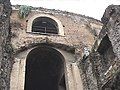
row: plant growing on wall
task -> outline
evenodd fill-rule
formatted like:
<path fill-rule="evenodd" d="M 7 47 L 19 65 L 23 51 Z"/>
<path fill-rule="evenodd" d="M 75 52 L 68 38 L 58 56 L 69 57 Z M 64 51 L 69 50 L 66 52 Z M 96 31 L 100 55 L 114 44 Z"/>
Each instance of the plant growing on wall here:
<path fill-rule="evenodd" d="M 31 6 L 21 5 L 23 6 L 20 6 L 18 15 L 19 15 L 20 18 L 23 19 L 27 17 L 30 12 L 32 8 Z"/>

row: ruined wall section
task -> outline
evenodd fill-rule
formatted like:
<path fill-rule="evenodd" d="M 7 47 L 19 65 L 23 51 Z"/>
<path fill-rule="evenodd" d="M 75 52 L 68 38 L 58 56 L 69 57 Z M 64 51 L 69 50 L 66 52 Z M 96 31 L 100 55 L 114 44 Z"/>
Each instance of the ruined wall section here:
<path fill-rule="evenodd" d="M 10 37 L 10 16 L 11 12 L 12 8 L 11 10 L 11 5 L 9 0 L 0 0 L 0 90 L 9 90 L 10 86 L 10 77 L 12 65 L 12 60 L 11 58 L 12 54 L 12 50 L 10 40 L 11 40 Z"/>
<path fill-rule="evenodd" d="M 87 89 L 90 90 L 101 90 L 105 83 L 107 83 L 114 75 L 118 69 L 119 65 L 118 66 L 118 62 L 115 61 L 119 59 L 118 58 L 115 53 L 114 53 L 112 44 L 107 42 L 106 39 L 104 38 L 101 42 L 97 50 L 95 50 L 97 51 L 93 50 L 88 57 L 82 59 L 80 62 L 79 66 L 82 74 L 80 75 L 83 76 L 83 81 L 85 82 L 83 82 L 86 86 L 85 90 Z M 103 40 L 109 44 L 111 46 L 109 46 L 105 43 L 103 43 Z M 107 40 L 109 40 L 108 38 Z M 111 88 L 110 90 L 112 90 Z"/>
<path fill-rule="evenodd" d="M 115 90 L 119 90 L 120 89 L 119 84 L 120 84 L 120 80 L 119 76 L 120 78 L 119 72 L 120 74 L 120 68 L 119 70 L 120 64 L 120 6 L 118 5 L 111 5 L 109 6 L 108 7 L 105 12 L 102 19 L 102 21 L 103 23 L 105 19 L 108 18 L 108 19 L 105 25 L 103 26 L 106 27 L 107 27 L 106 32 L 107 33 L 112 45 L 114 54 L 115 54 L 115 58 L 111 64 L 111 71 L 110 69 L 107 75 L 106 73 L 107 78 L 109 75 L 109 79 L 108 79 L 106 84 L 108 85 L 105 85 L 104 90 L 106 90 L 108 88 L 112 90 L 117 89 Z M 103 27 L 102 31 L 104 29 Z"/>
<path fill-rule="evenodd" d="M 16 53 L 17 50 L 19 50 L 24 47 L 29 47 L 29 45 L 41 43 L 46 43 L 46 42 L 51 44 L 56 43 L 60 45 L 64 45 L 75 48 L 78 48 L 82 50 L 77 50 L 81 52 L 81 56 L 83 56 L 84 47 L 89 47 L 87 48 L 91 49 L 93 44 L 97 37 L 102 27 L 102 25 L 100 21 L 87 17 L 80 15 L 71 13 L 58 10 L 52 10 L 41 8 L 33 8 L 30 14 L 24 19 L 20 19 L 18 16 L 18 8 L 14 10 L 13 11 L 11 17 L 12 37 L 12 44 Z M 27 26 L 27 22 L 26 21 L 30 19 L 33 16 L 37 14 L 41 14 L 50 15 L 60 20 L 63 26 L 64 32 L 64 36 L 56 35 L 45 35 L 29 33 L 26 33 Z M 64 46 L 62 47 L 65 48 Z"/>
<path fill-rule="evenodd" d="M 116 54 L 120 60 L 120 50 L 119 52 L 120 48 L 119 44 L 120 42 L 120 30 L 119 32 L 120 28 L 120 6 L 114 5 L 112 5 L 107 8 L 103 18 L 102 17 L 102 21 L 106 18 L 110 18 L 108 22 L 105 26 L 106 26 L 108 30 L 107 33 L 113 46 L 114 46 L 113 49 Z M 107 17 L 107 15 L 110 15 L 110 17 Z"/>
<path fill-rule="evenodd" d="M 90 59 L 91 57 L 90 56 L 86 58 L 83 58 L 82 62 L 81 60 L 79 64 L 80 73 L 82 78 L 84 89 L 85 90 L 98 90 L 97 81 L 96 77 L 95 76 L 95 70 L 93 70 L 93 63 Z M 95 57 L 96 59 L 96 56 Z"/>
<path fill-rule="evenodd" d="M 91 66 L 93 74 L 94 75 L 93 78 L 95 77 L 95 80 L 98 82 L 94 82 L 94 84 L 97 83 L 96 86 L 98 89 L 99 90 L 118 90 L 120 89 L 119 85 L 120 83 L 119 76 L 120 68 L 119 70 L 120 64 L 120 44 L 120 35 L 119 31 L 120 23 L 120 6 L 114 5 L 110 5 L 105 11 L 104 16 L 103 14 L 102 20 L 103 24 L 104 24 L 102 29 L 93 47 L 93 50 L 88 57 L 87 59 L 86 57 L 87 62 L 85 62 L 85 65 L 88 62 L 91 62 L 87 64 L 89 68 Z M 93 79 L 88 80 L 91 76 L 91 74 L 89 73 L 83 73 L 85 72 L 90 69 L 88 68 L 85 69 L 87 70 L 83 69 L 82 72 L 83 74 L 87 74 L 90 76 L 88 77 L 84 77 L 84 79 L 88 82 Z M 90 83 L 89 83 L 85 86 L 88 86 L 89 90 L 97 90 L 95 89 L 90 88 L 95 86 L 92 85 L 89 89 L 89 86 L 92 84 Z M 82 63 L 84 60 L 84 59 L 81 61 Z"/>

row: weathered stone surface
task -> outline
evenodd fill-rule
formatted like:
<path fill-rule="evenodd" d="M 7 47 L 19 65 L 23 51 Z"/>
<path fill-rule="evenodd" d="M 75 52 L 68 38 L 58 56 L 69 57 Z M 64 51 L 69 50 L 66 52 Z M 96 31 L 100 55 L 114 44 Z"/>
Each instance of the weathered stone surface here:
<path fill-rule="evenodd" d="M 9 83 L 10 79 L 11 69 L 12 65 L 12 61 L 11 56 L 12 56 L 11 54 L 12 50 L 10 42 L 11 38 L 10 40 L 10 24 L 9 26 L 10 22 L 11 6 L 10 1 L 8 0 L 0 0 L 0 90 L 9 90 L 10 86 L 10 81 Z"/>
<path fill-rule="evenodd" d="M 96 83 L 96 87 L 98 89 L 91 89 L 91 87 L 95 87 L 91 83 L 87 83 L 86 87 L 90 88 L 90 90 L 119 90 L 120 88 L 119 86 L 120 82 L 120 74 L 119 76 L 120 71 L 119 66 L 120 68 L 120 22 L 120 6 L 118 5 L 110 5 L 105 11 L 105 12 L 102 18 L 102 23 L 104 24 L 96 42 L 93 47 L 93 51 L 90 54 L 85 60 L 83 59 L 80 63 L 80 65 L 82 65 L 81 63 L 84 61 L 83 67 L 85 67 L 84 65 L 88 65 L 86 69 L 83 69 L 83 74 L 90 76 L 88 77 L 82 77 L 89 82 L 93 80 L 93 77 L 95 76 L 96 81 L 94 84 Z M 89 67 L 93 68 L 91 70 L 92 74 L 94 75 L 92 78 L 90 73 L 86 73 L 89 69 Z M 89 79 L 90 77 L 90 81 Z"/>
<path fill-rule="evenodd" d="M 120 67 L 120 6 L 118 5 L 110 5 L 106 10 L 105 15 L 104 13 L 103 19 L 107 17 L 108 14 L 109 18 L 108 16 L 109 20 L 104 26 L 105 27 L 107 27 L 108 28 L 107 33 L 110 40 L 113 48 L 113 53 L 114 51 L 115 55 L 116 58 L 112 61 L 114 63 L 111 63 L 112 67 L 111 65 L 111 70 L 109 70 L 110 74 L 108 74 L 109 78 L 110 78 L 108 82 L 110 85 L 110 86 L 105 85 L 106 87 L 106 88 L 110 88 L 110 90 L 118 90 L 120 89 L 119 85 L 120 77 L 119 79 L 120 74 L 119 76 L 120 69 L 117 67 Z M 104 29 L 103 27 L 102 31 Z M 106 90 L 105 88 L 105 87 L 103 88 Z"/>
<path fill-rule="evenodd" d="M 95 70 L 93 70 L 94 65 L 93 67 L 93 61 L 91 60 L 90 62 L 89 57 L 91 56 L 87 57 L 89 59 L 84 58 L 80 63 L 79 67 L 81 71 L 81 75 L 84 87 L 84 90 L 98 90 L 97 84 L 97 80 L 95 74 L 94 75 Z"/>

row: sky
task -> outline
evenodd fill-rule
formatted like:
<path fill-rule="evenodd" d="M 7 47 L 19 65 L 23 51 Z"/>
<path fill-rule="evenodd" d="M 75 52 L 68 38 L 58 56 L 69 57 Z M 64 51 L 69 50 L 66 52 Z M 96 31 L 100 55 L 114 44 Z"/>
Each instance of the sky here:
<path fill-rule="evenodd" d="M 21 5 L 27 5 L 35 7 L 41 7 L 50 9 L 54 9 L 58 10 L 57 9 L 61 10 L 75 13 L 80 14 L 87 16 L 92 17 L 99 20 L 102 18 L 104 12 L 108 5 L 114 4 L 115 5 L 120 5 L 120 0 L 10 0 L 13 6 L 14 5 L 18 4 Z"/>

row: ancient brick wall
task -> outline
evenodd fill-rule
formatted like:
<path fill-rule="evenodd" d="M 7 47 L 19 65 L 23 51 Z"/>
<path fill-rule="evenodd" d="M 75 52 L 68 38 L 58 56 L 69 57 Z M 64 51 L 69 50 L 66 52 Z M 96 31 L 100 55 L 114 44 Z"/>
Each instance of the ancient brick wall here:
<path fill-rule="evenodd" d="M 19 53 L 25 52 L 30 49 L 34 48 L 36 46 L 40 46 L 38 45 L 45 44 L 51 46 L 58 49 L 66 51 L 72 54 L 74 59 L 70 62 L 69 63 L 70 65 L 68 66 L 75 66 L 72 64 L 75 64 L 82 59 L 82 55 L 83 57 L 85 53 L 85 48 L 89 49 L 88 50 L 87 52 L 89 52 L 91 49 L 102 27 L 102 23 L 99 21 L 92 18 L 76 14 L 58 10 L 52 10 L 41 8 L 33 8 L 33 9 L 26 18 L 22 19 L 21 19 L 18 17 L 19 7 L 18 8 L 14 8 L 11 15 L 11 23 L 10 21 L 11 28 L 11 42 L 13 49 L 14 57 L 15 59 L 13 60 L 16 60 L 13 66 L 14 67 L 12 75 L 13 79 L 14 77 L 14 70 L 17 70 L 17 69 L 21 70 L 22 69 L 24 73 L 24 69 L 25 64 L 25 62 L 23 66 L 22 64 L 25 60 L 22 60 L 23 58 L 23 55 Z M 47 35 L 37 34 L 32 32 L 28 33 L 27 30 L 28 25 L 29 19 L 30 21 L 32 16 L 33 17 L 36 15 L 41 15 L 50 16 L 58 19 L 61 23 L 63 27 L 64 33 L 64 35 L 55 35 L 51 34 Z M 89 82 L 86 81 L 86 83 L 92 84 L 89 87 L 94 86 L 91 90 L 97 89 L 96 79 L 94 78 Z M 85 72 L 88 73 L 92 74 L 91 66 L 87 67 L 89 66 L 85 65 L 85 68 L 89 68 L 89 70 Z M 19 67 L 20 66 L 15 64 L 19 62 L 22 67 L 19 69 Z M 22 78 L 20 80 L 24 80 L 24 76 L 22 77 L 22 76 L 18 78 Z M 90 79 L 93 75 L 90 77 L 87 75 L 88 79 L 90 80 Z M 72 83 L 71 80 L 73 79 L 66 81 Z M 84 68 L 84 64 L 80 65 Z M 77 82 L 80 79 L 75 79 L 76 81 Z M 77 84 L 73 83 L 77 86 L 79 86 L 79 84 Z M 72 86 L 71 84 L 70 86 L 68 85 L 70 87 L 74 87 L 74 85 Z M 85 86 L 83 87 L 88 87 L 84 83 Z M 78 73 L 80 72 L 77 72 L 73 71 L 73 72 Z M 85 78 L 86 74 L 83 75 Z M 20 87 L 24 88 L 24 86 L 19 87 L 18 88 Z M 16 82 L 16 79 L 12 80 L 14 81 L 15 80 Z M 80 81 L 81 85 L 83 84 Z M 23 81 L 23 83 L 22 85 L 25 83 Z M 20 57 L 21 60 L 19 60 Z M 19 71 L 15 72 L 17 73 Z M 68 74 L 72 72 L 68 71 L 70 72 Z M 72 75 L 69 76 L 72 77 Z M 14 87 L 13 84 L 12 86 Z M 69 69 L 71 70 L 73 69 Z M 79 76 L 78 74 L 77 76 Z M 75 78 L 77 78 L 76 76 Z M 25 59 L 25 56 L 24 58 Z"/>
<path fill-rule="evenodd" d="M 12 43 L 14 50 L 19 50 L 23 47 L 27 47 L 32 44 L 44 42 L 53 43 L 69 46 L 75 48 L 81 48 L 81 50 L 78 50 L 81 52 L 81 56 L 82 55 L 84 51 L 84 47 L 89 47 L 87 48 L 91 49 L 94 42 L 101 29 L 102 25 L 100 21 L 87 17 L 80 15 L 67 12 L 56 10 L 52 10 L 41 8 L 34 9 L 36 8 L 34 8 L 28 16 L 24 19 L 20 19 L 18 16 L 18 9 L 13 10 L 11 17 L 11 29 L 13 37 L 12 38 Z M 30 18 L 37 14 L 42 15 L 42 14 L 49 15 L 58 19 L 62 23 L 64 32 L 64 36 L 56 35 L 43 35 L 31 33 L 26 33 L 27 29 L 27 24 L 29 23 L 25 22 L 31 19 Z"/>

